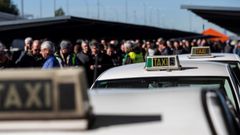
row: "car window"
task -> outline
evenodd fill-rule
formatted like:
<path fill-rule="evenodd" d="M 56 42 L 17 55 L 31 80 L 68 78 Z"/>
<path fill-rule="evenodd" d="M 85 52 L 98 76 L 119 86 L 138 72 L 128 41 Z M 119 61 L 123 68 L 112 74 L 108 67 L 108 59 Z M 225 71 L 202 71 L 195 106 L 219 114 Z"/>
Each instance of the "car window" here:
<path fill-rule="evenodd" d="M 224 86 L 225 90 L 228 97 L 236 109 L 236 104 L 234 98 L 234 94 L 232 90 L 231 91 L 231 87 L 228 81 L 226 80 L 225 79 Z"/>
<path fill-rule="evenodd" d="M 159 78 L 158 77 L 154 78 L 139 78 L 125 79 L 111 80 L 97 81 L 93 87 L 94 88 L 151 88 L 159 88 L 183 86 L 183 87 L 190 86 L 194 87 L 213 88 L 221 88 L 227 90 L 229 90 L 229 88 L 233 88 L 230 85 L 228 78 L 222 77 L 223 78 L 215 77 L 163 77 Z M 227 81 L 227 85 L 226 83 Z"/>
<path fill-rule="evenodd" d="M 234 75 L 234 79 L 238 82 L 240 82 L 240 63 L 237 61 L 233 62 L 225 61 L 216 61 L 219 62 L 229 64 L 231 70 Z"/>
<path fill-rule="evenodd" d="M 152 78 L 141 78 L 123 79 L 111 80 L 97 81 L 93 87 L 94 88 L 162 88 L 166 87 L 185 86 L 194 86 L 198 87 L 215 88 L 224 88 L 225 84 L 225 82 L 229 82 L 228 78 L 226 77 L 163 77 L 159 78 L 159 77 L 154 78 L 150 77 Z"/>

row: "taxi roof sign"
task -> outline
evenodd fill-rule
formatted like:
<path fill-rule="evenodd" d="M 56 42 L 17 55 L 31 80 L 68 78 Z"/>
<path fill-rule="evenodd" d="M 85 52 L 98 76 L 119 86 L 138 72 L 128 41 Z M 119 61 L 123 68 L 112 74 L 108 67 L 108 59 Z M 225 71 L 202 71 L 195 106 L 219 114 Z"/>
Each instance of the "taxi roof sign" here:
<path fill-rule="evenodd" d="M 163 55 L 161 56 L 148 56 L 146 62 L 145 66 L 146 70 L 150 71 L 159 70 L 173 70 L 180 69 L 181 67 L 179 63 L 179 60 L 177 55 Z"/>
<path fill-rule="evenodd" d="M 90 107 L 87 94 L 87 88 L 84 70 L 80 68 L 72 69 L 54 69 L 50 70 L 32 69 L 15 69 L 1 70 L 0 73 L 0 120 L 39 120 L 64 119 L 86 119 L 90 112 Z"/>
<path fill-rule="evenodd" d="M 211 53 L 211 50 L 209 46 L 199 46 L 197 47 L 192 47 L 191 50 L 191 54 L 189 58 L 199 58 L 200 56 L 200 58 L 204 57 L 209 58 L 209 57 L 213 57 Z"/>

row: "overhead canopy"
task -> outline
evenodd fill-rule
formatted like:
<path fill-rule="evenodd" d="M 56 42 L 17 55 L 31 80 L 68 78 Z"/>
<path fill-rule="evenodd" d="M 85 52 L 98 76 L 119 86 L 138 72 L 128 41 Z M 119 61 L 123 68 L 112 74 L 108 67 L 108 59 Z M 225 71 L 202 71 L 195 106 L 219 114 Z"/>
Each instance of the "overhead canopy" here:
<path fill-rule="evenodd" d="M 60 17 L 56 17 L 37 19 L 0 22 L 0 40 L 5 41 L 9 43 L 12 39 L 19 38 L 24 38 L 28 36 L 35 38 L 47 38 L 52 40 L 67 39 L 75 41 L 78 38 L 89 38 L 87 39 L 98 38 L 96 39 L 104 38 L 111 39 L 109 38 L 120 39 L 131 39 L 135 38 L 150 39 L 154 39 L 160 37 L 168 38 L 166 39 L 177 37 L 186 37 L 190 36 L 199 35 L 199 34 L 181 31 L 177 30 L 163 29 L 159 28 L 140 25 L 121 23 L 116 22 L 104 21 L 89 19 L 75 17 L 69 16 L 64 16 Z"/>
<path fill-rule="evenodd" d="M 240 35 L 240 7 L 224 7 L 206 6 L 198 6 L 182 5 L 181 8 L 183 9 L 187 9 L 191 11 L 201 17 L 213 23 L 226 29 L 239 35 Z"/>
<path fill-rule="evenodd" d="M 15 20 L 24 19 L 22 17 L 15 15 L 3 12 L 0 11 L 0 21 L 6 21 Z"/>
<path fill-rule="evenodd" d="M 214 41 L 219 41 L 219 40 L 223 42 L 227 41 L 229 38 L 229 37 L 224 34 L 219 32 L 220 31 L 218 31 L 214 29 L 210 28 L 202 32 L 203 35 L 214 36 L 216 37 L 210 38 L 210 39 Z"/>

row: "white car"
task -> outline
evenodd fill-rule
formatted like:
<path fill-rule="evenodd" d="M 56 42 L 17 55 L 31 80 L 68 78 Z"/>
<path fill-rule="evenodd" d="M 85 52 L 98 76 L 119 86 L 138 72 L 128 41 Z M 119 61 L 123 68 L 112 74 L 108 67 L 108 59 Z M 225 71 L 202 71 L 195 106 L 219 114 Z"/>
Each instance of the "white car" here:
<path fill-rule="evenodd" d="M 208 54 L 204 55 L 198 55 L 193 52 L 195 52 L 194 49 L 203 49 L 203 47 L 193 47 L 191 53 L 192 54 L 184 54 L 178 55 L 180 61 L 207 61 L 218 62 L 225 63 L 229 64 L 234 74 L 235 80 L 237 80 L 239 84 L 240 82 L 240 59 L 238 55 L 230 53 L 210 53 L 210 51 L 203 51 L 205 52 L 209 52 Z M 205 47 L 205 49 L 210 49 L 206 47 Z M 194 57 L 190 57 L 193 55 L 194 55 Z M 205 56 L 207 55 L 208 57 Z"/>
<path fill-rule="evenodd" d="M 41 120 L 37 121 L 33 120 L 28 121 L 24 120 L 14 121 L 0 121 L 2 124 L 0 130 L 0 134 L 17 135 L 34 135 L 38 134 L 55 135 L 121 135 L 128 135 L 133 134 L 144 135 L 149 134 L 156 135 L 161 134 L 174 135 L 178 134 L 183 135 L 210 135 L 215 134 L 238 135 L 240 129 L 237 117 L 235 115 L 231 109 L 231 105 L 225 99 L 221 92 L 214 90 L 203 90 L 199 88 L 187 88 L 172 88 L 158 89 L 154 91 L 141 90 L 137 91 L 131 89 L 121 90 L 91 91 L 89 99 L 93 109 L 93 112 L 90 119 L 85 119 L 89 121 L 88 128 L 80 130 L 76 127 L 82 126 L 77 122 L 77 118 L 71 119 L 65 119 L 51 120 L 52 115 L 48 120 Z M 32 115 L 36 112 L 29 112 L 28 115 Z M 19 127 L 24 127 L 23 129 L 19 129 Z M 78 101 L 82 99 L 77 98 Z"/>
<path fill-rule="evenodd" d="M 154 88 L 177 87 L 185 86 L 196 87 L 211 88 L 218 89 L 222 89 L 223 91 L 229 98 L 233 103 L 237 111 L 239 112 L 239 102 L 240 104 L 239 95 L 239 89 L 238 85 L 233 78 L 230 70 L 229 65 L 220 63 L 208 62 L 201 62 L 191 61 L 193 62 L 185 61 L 180 61 L 179 70 L 178 67 L 177 60 L 174 66 L 171 67 L 175 69 L 165 70 L 152 69 L 148 70 L 147 71 L 145 63 L 130 64 L 109 69 L 100 75 L 94 83 L 91 88 L 93 90 L 97 90 L 100 88 L 146 88 L 150 89 Z M 172 57 L 171 55 L 167 57 Z"/>
<path fill-rule="evenodd" d="M 132 89 L 124 90 L 120 90 L 119 93 L 115 90 L 99 91 L 91 91 L 87 93 L 86 81 L 83 70 L 77 68 L 75 69 L 65 69 L 43 70 L 33 69 L 5 70 L 1 71 L 0 82 L 0 134 L 17 135 L 34 135 L 38 134 L 55 135 L 94 135 L 137 134 L 141 135 L 146 134 L 182 134 L 186 135 L 197 134 L 228 134 L 235 135 L 239 132 L 238 121 L 238 117 L 234 114 L 234 110 L 230 102 L 223 95 L 220 91 L 210 90 L 203 90 L 199 88 L 188 88 L 184 87 L 178 88 L 159 89 L 154 91 L 140 90 L 137 91 Z"/>
<path fill-rule="evenodd" d="M 149 134 L 161 134 L 174 135 L 179 134 L 183 135 L 204 134 L 204 135 L 211 134 L 238 134 L 239 130 L 237 121 L 228 106 L 222 94 L 218 91 L 201 90 L 198 88 L 166 88 L 164 89 L 158 89 L 154 91 L 141 90 L 137 91 L 132 89 L 122 90 L 110 89 L 112 90 L 93 91 L 90 93 L 90 97 L 94 110 L 94 114 L 96 114 L 95 125 L 99 134 L 136 134 L 140 135 Z"/>

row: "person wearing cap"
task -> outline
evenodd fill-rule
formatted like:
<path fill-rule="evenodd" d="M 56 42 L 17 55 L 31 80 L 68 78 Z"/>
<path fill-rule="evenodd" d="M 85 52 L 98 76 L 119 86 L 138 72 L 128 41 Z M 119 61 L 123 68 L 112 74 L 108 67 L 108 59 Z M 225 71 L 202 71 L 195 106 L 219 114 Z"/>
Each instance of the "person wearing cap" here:
<path fill-rule="evenodd" d="M 59 52 L 56 52 L 55 55 L 57 59 L 60 63 L 61 66 L 63 67 L 76 66 L 80 66 L 80 63 L 78 59 L 75 54 L 71 52 L 71 46 L 72 46 L 70 41 L 66 40 L 62 40 L 60 44 L 60 48 Z"/>
<path fill-rule="evenodd" d="M 55 48 L 54 47 L 53 43 L 50 41 L 44 41 L 41 45 L 41 54 L 45 61 L 43 64 L 42 69 L 47 69 L 56 68 L 60 67 L 60 65 L 58 61 L 54 55 Z"/>

